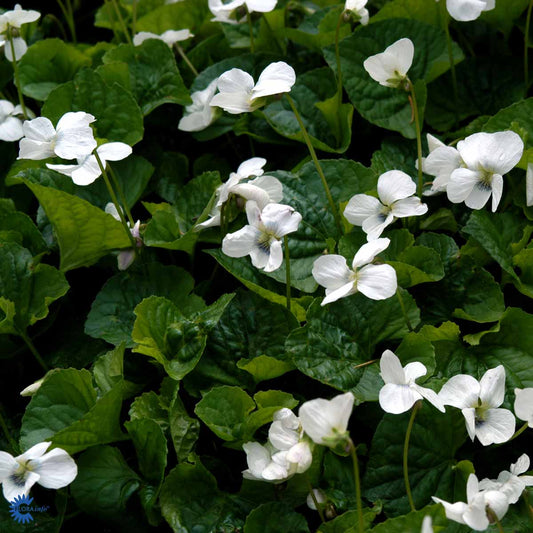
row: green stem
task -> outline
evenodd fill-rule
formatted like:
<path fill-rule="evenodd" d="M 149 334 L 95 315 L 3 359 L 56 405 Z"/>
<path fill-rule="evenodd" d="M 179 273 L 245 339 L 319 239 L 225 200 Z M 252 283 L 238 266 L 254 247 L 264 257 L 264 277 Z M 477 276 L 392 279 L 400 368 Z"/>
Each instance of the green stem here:
<path fill-rule="evenodd" d="M 335 48 L 337 71 L 337 87 L 338 105 L 342 104 L 342 75 L 340 55 L 339 44 L 340 29 L 344 16 L 344 9 L 340 14 L 337 23 L 335 35 Z"/>
<path fill-rule="evenodd" d="M 2 413 L 2 407 L 0 407 L 0 425 L 14 455 L 19 455 L 20 450 L 15 440 L 12 436 L 9 430 Z"/>
<path fill-rule="evenodd" d="M 531 0 L 528 7 L 526 20 L 524 40 L 524 74 L 526 94 L 529 86 L 529 73 L 528 60 L 529 38 L 529 32 L 531 17 L 533 6 L 533 0 Z"/>
<path fill-rule="evenodd" d="M 413 83 L 408 79 L 408 83 L 415 124 L 417 145 L 418 173 L 417 193 L 420 198 L 422 197 L 423 183 L 422 158 L 422 149 L 421 128 L 419 116 L 419 112 L 416 98 L 415 89 Z"/>
<path fill-rule="evenodd" d="M 320 517 L 322 523 L 326 522 L 321 505 L 318 501 L 315 495 L 314 490 L 311 483 L 307 473 L 304 474 L 306 480 L 311 497 L 318 513 Z"/>
<path fill-rule="evenodd" d="M 529 519 L 530 517 L 531 522 L 533 522 L 533 510 L 529 502 L 529 499 L 527 490 L 525 490 L 524 492 L 523 490 L 522 496 L 524 500 L 528 513 Z"/>
<path fill-rule="evenodd" d="M 16 61 L 14 44 L 12 32 L 10 27 L 8 25 L 7 32 L 9 41 L 11 49 L 12 55 L 12 62 L 14 73 L 14 77 L 15 85 L 17 90 L 19 102 L 21 106 L 24 118 L 27 120 L 28 116 L 27 110 L 25 105 L 21 89 L 17 60 Z"/>
<path fill-rule="evenodd" d="M 250 43 L 250 52 L 254 54 L 255 48 L 252 20 L 251 15 L 249 11 L 247 11 L 247 22 L 249 27 Z"/>
<path fill-rule="evenodd" d="M 199 74 L 197 70 L 189 59 L 181 46 L 177 43 L 175 43 L 175 45 L 176 49 L 183 60 L 187 65 L 193 74 L 196 76 Z"/>
<path fill-rule="evenodd" d="M 135 224 L 132 216 L 122 187 L 114 171 L 109 164 L 108 168 L 115 188 L 118 192 L 121 201 L 125 212 L 127 216 L 131 229 Z"/>
<path fill-rule="evenodd" d="M 410 419 L 406 433 L 404 444 L 403 457 L 403 473 L 406 491 L 411 511 L 416 511 L 416 510 L 412 496 L 409 480 L 408 473 L 408 452 L 410 437 L 416 414 L 419 409 L 421 405 L 420 399 L 413 406 Z"/>
<path fill-rule="evenodd" d="M 109 178 L 96 149 L 94 152 L 95 156 L 103 177 L 112 201 L 118 213 L 121 222 L 125 230 L 132 245 L 132 248 L 136 251 L 137 246 L 129 228 L 122 209 L 118 201 L 115 193 L 111 185 Z"/>
<path fill-rule="evenodd" d="M 17 331 L 27 346 L 30 351 L 34 356 L 37 361 L 46 373 L 50 369 L 34 345 L 31 339 L 25 331 Z"/>
<path fill-rule="evenodd" d="M 362 506 L 361 492 L 361 488 L 359 470 L 358 460 L 355 446 L 352 440 L 350 438 L 349 445 L 349 451 L 352 459 L 356 494 L 357 509 L 358 519 L 358 529 L 359 533 L 364 533 L 364 526 Z"/>
<path fill-rule="evenodd" d="M 115 27 L 115 17 L 113 13 L 113 7 L 114 6 L 110 5 L 110 0 L 104 0 L 104 3 L 106 7 L 107 13 L 108 16 L 111 23 L 112 29 L 114 36 L 114 38 L 117 42 L 121 40 L 119 36 L 118 32 Z"/>
<path fill-rule="evenodd" d="M 396 293 L 399 301 L 403 316 L 409 331 L 412 332 L 413 328 L 410 321 L 406 311 L 402 296 L 398 288 L 397 287 Z"/>
<path fill-rule="evenodd" d="M 498 530 L 500 533 L 504 533 L 504 531 L 501 523 L 498 517 L 494 511 L 494 510 L 489 507 L 488 506 L 486 511 L 489 519 L 489 520 L 497 526 Z"/>
<path fill-rule="evenodd" d="M 133 43 L 131 37 L 129 33 L 126 25 L 123 18 L 116 0 L 111 0 L 111 4 L 112 3 L 120 25 L 122 31 L 125 36 L 127 41 L 128 41 L 128 44 L 132 45 Z"/>
<path fill-rule="evenodd" d="M 298 111 L 292 99 L 288 93 L 285 93 L 291 108 L 298 122 L 308 149 L 317 171 L 321 179 L 330 207 L 332 211 L 339 234 L 343 234 L 339 212 L 334 201 L 325 176 L 321 166 L 318 160 L 317 156 L 306 128 Z"/>
<path fill-rule="evenodd" d="M 287 301 L 286 305 L 288 310 L 291 311 L 291 279 L 290 258 L 288 240 L 288 238 L 285 234 L 284 239 L 285 263 L 286 263 L 285 267 L 286 271 L 286 297 Z"/>
<path fill-rule="evenodd" d="M 453 47 L 451 38 L 449 30 L 449 24 L 450 18 L 448 14 L 446 6 L 446 2 L 442 1 L 441 4 L 442 26 L 446 35 L 447 45 L 447 49 L 451 73 L 452 79 L 452 83 L 454 98 L 454 110 L 455 124 L 459 123 L 458 122 L 458 115 L 457 111 L 459 102 L 458 93 L 458 89 L 456 72 L 454 59 L 453 54 Z"/>
<path fill-rule="evenodd" d="M 57 0 L 57 4 L 58 4 L 68 25 L 72 40 L 75 45 L 77 41 L 73 11 L 72 6 L 70 0 L 66 0 L 67 4 L 66 8 L 61 0 Z"/>
<path fill-rule="evenodd" d="M 528 422 L 525 422 L 513 435 L 507 442 L 508 442 L 516 438 L 522 434 L 529 426 L 528 427 Z"/>
<path fill-rule="evenodd" d="M 228 200 L 222 204 L 221 209 L 221 219 L 220 223 L 221 231 L 221 238 L 223 239 L 227 233 L 228 226 L 227 215 L 226 210 L 227 212 L 227 204 Z"/>
<path fill-rule="evenodd" d="M 136 35 L 137 12 L 137 0 L 132 0 L 132 26 L 131 24 L 132 30 L 132 35 Z"/>

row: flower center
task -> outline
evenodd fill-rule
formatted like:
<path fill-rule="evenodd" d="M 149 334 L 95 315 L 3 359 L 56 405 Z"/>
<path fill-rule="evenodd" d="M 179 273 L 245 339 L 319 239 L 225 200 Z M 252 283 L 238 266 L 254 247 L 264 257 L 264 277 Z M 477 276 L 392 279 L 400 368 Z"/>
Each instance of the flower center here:
<path fill-rule="evenodd" d="M 270 253 L 271 244 L 274 240 L 278 240 L 274 232 L 270 230 L 263 230 L 257 240 L 257 245 L 262 251 L 266 253 Z"/>
<path fill-rule="evenodd" d="M 485 423 L 486 419 L 486 415 L 489 408 L 487 405 L 482 404 L 480 400 L 479 399 L 479 404 L 480 405 L 475 408 L 475 427 L 477 428 L 481 426 Z"/>
<path fill-rule="evenodd" d="M 27 477 L 29 473 L 33 470 L 30 464 L 30 461 L 25 461 L 27 462 L 20 463 L 16 471 L 11 474 L 10 478 L 13 483 L 19 486 L 24 486 Z"/>
<path fill-rule="evenodd" d="M 477 184 L 478 188 L 485 190 L 492 190 L 492 183 L 493 173 L 490 172 L 483 169 L 482 171 L 481 169 L 481 174 L 479 180 Z"/>

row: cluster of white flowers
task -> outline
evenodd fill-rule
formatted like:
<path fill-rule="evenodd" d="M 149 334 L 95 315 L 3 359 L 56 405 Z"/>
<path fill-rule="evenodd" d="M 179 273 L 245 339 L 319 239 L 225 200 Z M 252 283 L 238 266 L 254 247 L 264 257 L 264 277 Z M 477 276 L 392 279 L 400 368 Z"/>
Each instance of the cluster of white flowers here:
<path fill-rule="evenodd" d="M 23 127 L 22 128 L 23 121 L 18 117 L 24 113 L 23 112 L 21 106 L 12 104 L 9 100 L 0 100 L 0 140 L 8 142 L 18 141 L 20 139 L 24 136 Z"/>
<path fill-rule="evenodd" d="M 368 0 L 346 0 L 344 9 L 347 12 L 357 20 L 363 25 L 367 25 L 369 21 L 369 13 L 366 7 Z"/>
<path fill-rule="evenodd" d="M 22 25 L 36 21 L 40 18 L 40 13 L 33 10 L 23 10 L 20 4 L 16 4 L 14 9 L 0 14 L 0 46 L 4 45 L 4 51 L 6 59 L 10 61 L 18 61 L 26 52 L 28 48 L 25 40 L 20 35 L 20 29 Z"/>
<path fill-rule="evenodd" d="M 222 0 L 209 0 L 208 4 L 211 12 L 215 17 L 211 21 L 233 24 L 237 24 L 246 18 L 246 13 L 251 13 L 255 12 L 264 13 L 271 12 L 277 4 L 277 0 L 231 0 L 227 3 Z"/>

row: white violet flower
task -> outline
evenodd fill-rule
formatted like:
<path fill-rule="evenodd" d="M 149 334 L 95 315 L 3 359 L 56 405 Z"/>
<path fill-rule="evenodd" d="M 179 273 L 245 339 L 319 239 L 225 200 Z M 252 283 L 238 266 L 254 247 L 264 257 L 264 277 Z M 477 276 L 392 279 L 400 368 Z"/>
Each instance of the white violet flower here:
<path fill-rule="evenodd" d="M 407 78 L 407 73 L 412 64 L 414 55 L 414 46 L 411 40 L 407 38 L 402 38 L 386 48 L 384 52 L 369 57 L 364 61 L 363 66 L 370 76 L 381 85 L 388 87 L 395 88 L 403 87 Z"/>
<path fill-rule="evenodd" d="M 231 173 L 229 179 L 219 187 L 216 192 L 216 202 L 210 214 L 210 218 L 196 226 L 197 230 L 221 225 L 221 214 L 222 206 L 227 202 L 231 195 L 241 196 L 246 200 L 251 200 L 255 201 L 261 211 L 268 203 L 278 203 L 283 197 L 283 188 L 281 183 L 277 178 L 270 176 L 263 176 L 263 167 L 266 163 L 266 159 L 255 157 L 243 162 L 238 168 L 236 173 Z M 242 181 L 253 176 L 255 179 L 242 184 Z"/>
<path fill-rule="evenodd" d="M 20 4 L 16 4 L 14 10 L 7 11 L 0 15 L 0 46 L 4 45 L 4 50 L 5 56 L 8 61 L 13 61 L 13 51 L 14 48 L 14 58 L 16 62 L 25 54 L 28 48 L 25 40 L 20 35 L 18 31 L 23 24 L 34 22 L 40 18 L 40 12 L 33 10 L 25 10 L 21 8 Z M 12 35 L 13 49 L 9 37 L 9 33 L 12 28 L 16 30 Z"/>
<path fill-rule="evenodd" d="M 83 112 L 68 112 L 59 119 L 56 129 L 48 118 L 40 117 L 30 120 L 26 120 L 23 124 L 24 137 L 20 141 L 18 159 L 43 160 L 57 155 L 64 159 L 72 159 L 83 158 L 91 153 L 97 146 L 90 124 L 96 120 L 93 115 Z"/>
<path fill-rule="evenodd" d="M 322 399 L 321 398 L 312 400 L 306 402 L 300 407 L 298 415 L 304 432 L 317 444 L 330 447 L 334 447 L 340 442 L 345 441 L 348 437 L 347 427 L 354 403 L 354 395 L 350 392 L 339 395 L 330 400 Z"/>
<path fill-rule="evenodd" d="M 359 18 L 359 22 L 363 25 L 367 25 L 369 21 L 369 13 L 365 6 L 369 0 L 346 0 L 344 9 L 350 12 Z"/>
<path fill-rule="evenodd" d="M 13 105 L 9 100 L 0 100 L 0 140 L 10 142 L 20 140 L 24 135 L 22 124 L 22 120 L 16 116 L 22 114 L 22 109 L 20 105 Z"/>
<path fill-rule="evenodd" d="M 203 130 L 213 123 L 218 117 L 221 112 L 220 110 L 210 105 L 212 99 L 217 89 L 217 84 L 218 78 L 214 78 L 205 89 L 193 92 L 191 98 L 193 103 L 185 108 L 183 116 L 178 125 L 178 129 L 188 132 L 194 132 Z"/>
<path fill-rule="evenodd" d="M 71 177 L 74 183 L 81 186 L 91 185 L 102 173 L 95 155 L 90 154 L 78 159 L 78 164 L 73 165 L 53 164 L 45 164 L 49 168 L 67 176 Z M 105 169 L 107 161 L 118 161 L 127 158 L 132 152 L 132 148 L 127 144 L 120 142 L 111 142 L 99 146 L 96 151 Z"/>
<path fill-rule="evenodd" d="M 319 506 L 327 502 L 327 497 L 325 493 L 320 489 L 312 489 L 313 495 L 309 493 L 306 499 L 306 503 L 308 507 L 312 510 L 317 510 L 315 503 L 315 499 Z M 313 497 L 314 494 L 314 499 Z"/>
<path fill-rule="evenodd" d="M 442 412 L 445 412 L 445 408 L 442 402 L 434 391 L 416 384 L 416 379 L 427 374 L 427 369 L 421 362 L 412 362 L 403 367 L 398 357 L 391 350 L 385 350 L 382 355 L 380 362 L 380 374 L 385 384 L 380 390 L 379 395 L 379 402 L 382 409 L 388 413 L 397 414 L 403 413 L 409 410 L 418 400 L 425 399 L 429 401 L 432 405 Z"/>
<path fill-rule="evenodd" d="M 514 409 L 516 415 L 519 419 L 527 422 L 529 427 L 533 429 L 533 388 L 529 387 L 529 388 L 520 389 L 516 388 L 514 390 L 515 394 L 515 398 Z"/>
<path fill-rule="evenodd" d="M 449 200 L 454 203 L 464 202 L 469 207 L 473 209 L 481 209 L 492 195 L 492 212 L 496 211 L 503 192 L 503 175 L 510 171 L 519 161 L 523 153 L 524 145 L 519 135 L 511 131 L 491 133 L 476 133 L 459 142 L 456 147 L 466 168 L 458 168 L 452 172 L 446 189 Z"/>
<path fill-rule="evenodd" d="M 282 237 L 297 230 L 302 219 L 301 215 L 288 205 L 270 203 L 261 210 L 255 201 L 251 200 L 246 203 L 246 211 L 249 224 L 236 232 L 226 235 L 222 243 L 222 252 L 231 257 L 243 257 L 250 254 L 252 264 L 257 268 L 263 269 L 267 273 L 278 269 L 283 262 Z"/>
<path fill-rule="evenodd" d="M 26 397 L 31 396 L 32 396 L 38 391 L 42 384 L 45 378 L 43 377 L 26 387 L 20 392 L 20 396 Z"/>
<path fill-rule="evenodd" d="M 277 0 L 230 0 L 229 2 L 225 2 L 222 0 L 209 0 L 208 5 L 211 12 L 214 16 L 212 21 L 236 24 L 240 22 L 238 12 L 239 8 L 243 9 L 242 15 L 244 16 L 246 12 L 250 13 L 255 12 L 259 12 L 264 13 L 272 11 L 276 7 Z"/>
<path fill-rule="evenodd" d="M 296 81 L 295 70 L 284 61 L 272 63 L 265 68 L 260 75 L 256 85 L 252 76 L 243 70 L 235 68 L 225 72 L 218 78 L 217 87 L 219 91 L 211 100 L 210 106 L 220 107 L 231 114 L 236 114 L 253 111 L 265 104 L 265 97 L 289 92 Z"/>
<path fill-rule="evenodd" d="M 423 520 L 421 529 L 421 533 L 434 533 L 431 516 L 427 515 L 426 515 Z"/>
<path fill-rule="evenodd" d="M 181 30 L 168 30 L 161 34 L 160 35 L 149 32 L 140 32 L 136 34 L 133 38 L 133 43 L 136 47 L 140 45 L 145 41 L 149 39 L 155 39 L 160 40 L 167 44 L 171 48 L 175 43 L 185 41 L 195 36 L 187 29 L 183 29 Z"/>
<path fill-rule="evenodd" d="M 360 292 L 369 298 L 376 300 L 387 299 L 395 294 L 397 287 L 397 280 L 396 273 L 393 267 L 389 265 L 376 265 L 370 264 L 376 256 L 388 247 L 391 239 L 381 238 L 369 242 L 361 247 L 355 255 L 352 264 L 352 270 L 348 267 L 346 259 L 342 256 L 333 254 L 321 256 L 314 262 L 312 274 L 317 283 L 326 288 L 326 296 L 322 302 L 322 306 L 355 293 Z"/>
<path fill-rule="evenodd" d="M 497 480 L 484 479 L 480 481 L 480 488 L 484 490 L 497 490 L 501 492 L 507 497 L 509 504 L 515 504 L 519 499 L 524 490 L 529 486 L 533 486 L 533 476 L 520 475 L 528 471 L 530 466 L 530 457 L 526 454 L 522 454 L 518 459 L 516 463 L 510 465 L 510 471 L 503 470 L 498 476 Z"/>
<path fill-rule="evenodd" d="M 503 493 L 494 490 L 484 491 L 480 491 L 478 480 L 475 474 L 470 474 L 467 483 L 467 503 L 462 502 L 450 503 L 433 496 L 432 498 L 435 502 L 443 505 L 447 518 L 454 521 L 468 526 L 474 530 L 479 531 L 483 531 L 489 527 L 489 519 L 487 515 L 487 507 L 489 507 L 496 515 L 501 520 L 507 511 L 509 504 L 506 497 Z"/>
<path fill-rule="evenodd" d="M 416 192 L 416 183 L 405 173 L 398 170 L 391 170 L 381 175 L 378 180 L 377 189 L 379 199 L 365 194 L 354 195 L 349 201 L 344 211 L 344 216 L 351 224 L 362 227 L 365 232 L 369 241 L 378 238 L 386 227 L 394 222 L 396 218 L 424 215 L 428 210 L 427 205 L 422 203 L 418 197 L 414 196 Z"/>
<path fill-rule="evenodd" d="M 476 20 L 482 13 L 482 12 L 491 10 L 495 8 L 495 0 L 446 0 L 446 6 L 449 13 L 452 18 L 458 21 L 462 21 L 463 22 Z"/>
<path fill-rule="evenodd" d="M 3 494 L 7 501 L 11 501 L 18 496 L 27 495 L 33 485 L 37 483 L 46 488 L 57 489 L 67 486 L 74 480 L 77 474 L 77 464 L 64 449 L 56 448 L 45 454 L 52 442 L 42 442 L 32 447 L 24 453 L 16 457 L 6 452 L 0 451 L 0 483 L 2 483 Z"/>
<path fill-rule="evenodd" d="M 480 381 L 469 375 L 460 374 L 452 377 L 444 384 L 439 394 L 439 398 L 443 403 L 461 409 L 466 422 L 466 426 L 469 436 L 473 441 L 476 436 L 484 447 L 494 443 L 502 443 L 508 441 L 515 432 L 515 417 L 511 411 L 498 407 L 504 402 L 505 388 L 505 368 L 501 365 L 492 369 L 487 370 Z"/>

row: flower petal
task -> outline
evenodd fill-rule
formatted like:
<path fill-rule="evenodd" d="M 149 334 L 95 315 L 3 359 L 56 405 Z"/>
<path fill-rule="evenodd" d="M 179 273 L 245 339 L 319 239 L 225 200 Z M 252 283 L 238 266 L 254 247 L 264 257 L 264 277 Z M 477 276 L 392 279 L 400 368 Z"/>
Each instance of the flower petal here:
<path fill-rule="evenodd" d="M 253 176 L 260 176 L 264 173 L 263 168 L 267 162 L 266 159 L 258 157 L 254 157 L 247 160 L 240 164 L 236 172 L 241 178 L 245 178 Z"/>
<path fill-rule="evenodd" d="M 322 256 L 315 260 L 312 270 L 312 274 L 316 282 L 327 289 L 335 290 L 350 282 L 350 276 L 353 272 L 348 268 L 346 260 L 343 256 L 332 254 Z"/>
<path fill-rule="evenodd" d="M 41 458 L 45 453 L 47 449 L 51 446 L 51 442 L 42 442 L 35 445 L 22 454 L 16 458 L 19 462 L 23 462 L 31 460 L 37 460 Z"/>
<path fill-rule="evenodd" d="M 476 425 L 476 434 L 481 444 L 485 446 L 496 443 L 496 444 L 506 442 L 511 438 L 515 431 L 515 418 L 512 412 L 506 409 L 488 409 L 485 413 L 485 419 L 480 425 L 479 421 Z"/>
<path fill-rule="evenodd" d="M 470 375 L 462 374 L 451 377 L 445 384 L 444 384 L 439 393 L 439 397 L 443 403 L 461 409 L 474 406 L 477 406 L 480 389 L 480 385 L 478 381 Z"/>
<path fill-rule="evenodd" d="M 506 374 L 503 365 L 496 366 L 498 367 L 487 370 L 480 381 L 480 391 L 479 396 L 482 402 L 492 407 L 498 407 L 503 403 L 505 394 L 505 384 Z"/>
<path fill-rule="evenodd" d="M 246 225 L 238 231 L 225 236 L 222 243 L 222 252 L 230 257 L 243 257 L 250 254 L 253 249 L 257 247 L 257 242 L 260 235 L 259 230 L 250 225 Z"/>
<path fill-rule="evenodd" d="M 516 416 L 521 420 L 527 421 L 529 426 L 533 428 L 533 388 L 528 388 L 522 389 L 514 388 L 515 397 L 514 408 Z"/>
<path fill-rule="evenodd" d="M 361 268 L 357 273 L 357 277 L 356 286 L 357 290 L 369 298 L 375 300 L 383 300 L 392 297 L 395 293 L 397 289 L 397 278 L 395 269 L 392 266 L 384 264 L 385 265 L 367 265 Z"/>
<path fill-rule="evenodd" d="M 45 454 L 41 459 L 37 460 L 38 464 L 34 471 L 40 475 L 39 484 L 45 488 L 58 489 L 67 486 L 76 478 L 78 470 L 75 462 L 64 449 L 56 448 Z"/>
<path fill-rule="evenodd" d="M 357 251 L 352 262 L 352 268 L 357 268 L 367 264 L 373 261 L 377 255 L 383 251 L 388 247 L 390 243 L 390 239 L 386 238 L 379 238 L 365 244 Z"/>
<path fill-rule="evenodd" d="M 14 49 L 14 56 L 16 61 L 18 61 L 24 56 L 27 51 L 28 47 L 26 41 L 21 37 L 13 37 L 13 49 L 10 42 L 6 41 L 4 49 L 5 56 L 8 61 L 13 62 L 13 51 Z"/>
<path fill-rule="evenodd" d="M 326 295 L 321 304 L 321 307 L 329 303 L 336 301 L 341 298 L 348 296 L 357 292 L 357 289 L 353 281 L 351 281 L 337 289 L 326 289 Z"/>
<path fill-rule="evenodd" d="M 436 392 L 431 389 L 420 386 L 416 384 L 410 386 L 417 392 L 425 399 L 431 403 L 437 409 L 442 412 L 445 412 L 445 407 L 441 400 Z"/>
<path fill-rule="evenodd" d="M 404 369 L 405 376 L 408 383 L 414 382 L 417 379 L 427 374 L 427 368 L 422 363 L 418 362 L 411 362 L 406 365 Z"/>
<path fill-rule="evenodd" d="M 486 8 L 486 2 L 483 0 L 446 0 L 447 9 L 451 17 L 458 21 L 465 22 L 472 21 L 478 18 Z"/>
<path fill-rule="evenodd" d="M 264 268 L 264 272 L 271 272 L 277 270 L 281 265 L 283 261 L 283 249 L 281 241 L 277 240 L 273 240 L 270 245 L 270 252 L 267 264 Z"/>
<path fill-rule="evenodd" d="M 447 195 L 449 200 L 454 203 L 459 203 L 465 201 L 466 199 L 471 193 L 474 188 L 480 181 L 482 177 L 480 172 L 464 168 L 460 168 L 453 171 L 446 189 Z"/>
<path fill-rule="evenodd" d="M 428 210 L 428 206 L 420 201 L 419 197 L 412 197 L 400 200 L 393 203 L 391 207 L 391 214 L 396 217 L 399 218 L 424 215 Z"/>
<path fill-rule="evenodd" d="M 465 524 L 463 517 L 464 512 L 466 511 L 468 507 L 466 503 L 462 502 L 450 503 L 436 497 L 432 496 L 434 502 L 442 504 L 445 510 L 446 517 L 450 520 L 457 522 L 460 524 Z"/>
<path fill-rule="evenodd" d="M 380 199 L 385 205 L 389 206 L 398 200 L 404 199 L 416 193 L 416 185 L 410 176 L 403 172 L 398 170 L 391 170 L 381 175 L 378 180 L 377 187 L 378 194 Z"/>
<path fill-rule="evenodd" d="M 503 177 L 498 174 L 493 174 L 492 179 L 492 212 L 495 212 L 498 206 L 502 196 L 503 190 Z"/>
<path fill-rule="evenodd" d="M 387 383 L 379 390 L 379 402 L 382 409 L 386 412 L 393 414 L 399 414 L 407 411 L 419 400 L 423 397 L 416 391 L 407 385 L 400 385 L 391 383 Z"/>
<path fill-rule="evenodd" d="M 383 211 L 383 206 L 377 198 L 364 194 L 357 194 L 350 199 L 343 213 L 345 218 L 352 224 L 360 227 L 366 219 L 372 216 L 379 215 Z"/>
<path fill-rule="evenodd" d="M 277 238 L 282 237 L 297 230 L 302 218 L 301 214 L 296 211 L 289 205 L 270 203 L 261 211 L 261 221 L 268 230 L 272 231 Z"/>
<path fill-rule="evenodd" d="M 108 161 L 117 161 L 122 160 L 126 158 L 132 154 L 132 148 L 127 144 L 120 142 L 109 142 L 111 143 L 106 143 L 98 147 L 96 151 L 103 162 Z"/>
<path fill-rule="evenodd" d="M 276 178 L 272 176 L 260 176 L 248 182 L 248 184 L 259 188 L 265 191 L 269 197 L 269 201 L 275 203 L 280 202 L 283 198 L 283 187 L 280 181 Z"/>
<path fill-rule="evenodd" d="M 285 62 L 278 62 L 272 63 L 265 68 L 261 74 L 256 85 L 253 87 L 252 98 L 258 98 L 266 96 L 289 92 L 296 81 L 296 77 L 294 69 Z"/>
<path fill-rule="evenodd" d="M 3 483 L 5 479 L 12 475 L 17 469 L 20 466 L 12 455 L 4 451 L 0 451 L 0 483 Z"/>
<path fill-rule="evenodd" d="M 468 434 L 472 441 L 473 441 L 476 435 L 475 408 L 463 408 L 462 413 L 465 419 L 466 427 Z"/>
<path fill-rule="evenodd" d="M 384 214 L 374 215 L 364 220 L 362 226 L 363 231 L 367 234 L 367 240 L 370 241 L 374 240 L 380 237 L 384 229 L 394 221 L 394 216 L 390 213 L 386 215 Z"/>
<path fill-rule="evenodd" d="M 24 135 L 22 125 L 22 121 L 18 118 L 12 116 L 8 116 L 4 121 L 0 123 L 0 140 L 8 142 L 12 142 L 21 139 Z"/>
<path fill-rule="evenodd" d="M 399 359 L 392 351 L 387 349 L 383 353 L 380 360 L 380 374 L 384 382 L 402 385 L 407 385 L 407 379 L 404 370 Z"/>

